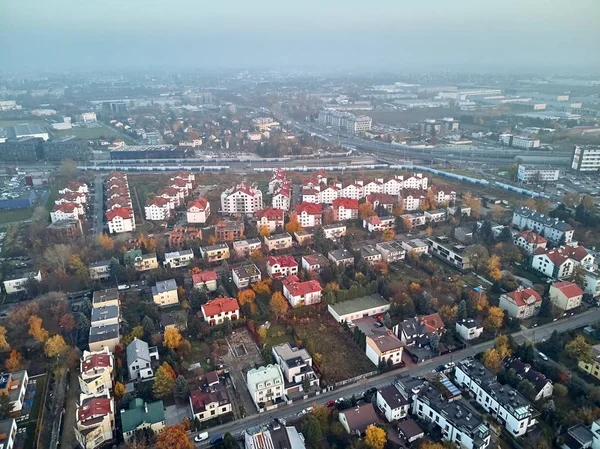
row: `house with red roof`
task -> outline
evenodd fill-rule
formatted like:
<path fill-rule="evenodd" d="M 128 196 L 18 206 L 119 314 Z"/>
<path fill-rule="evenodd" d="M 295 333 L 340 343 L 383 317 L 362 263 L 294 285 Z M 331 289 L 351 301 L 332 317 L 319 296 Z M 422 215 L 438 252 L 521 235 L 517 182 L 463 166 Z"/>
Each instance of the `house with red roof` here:
<path fill-rule="evenodd" d="M 388 229 L 395 229 L 395 217 L 379 217 L 376 215 L 372 216 L 368 217 L 363 220 L 363 227 L 367 229 L 369 233 L 370 232 L 381 232 Z"/>
<path fill-rule="evenodd" d="M 300 282 L 299 277 L 292 275 L 282 279 L 283 289 L 283 294 L 288 300 L 292 307 L 297 307 L 299 306 L 316 304 L 321 302 L 321 294 L 322 288 L 318 281 L 312 280 L 304 282 Z"/>
<path fill-rule="evenodd" d="M 189 201 L 187 204 L 186 217 L 188 223 L 200 223 L 202 224 L 206 222 L 211 212 L 210 207 L 210 203 L 206 199 L 202 197 L 198 197 L 197 199 Z"/>
<path fill-rule="evenodd" d="M 159 190 L 156 196 L 164 198 L 168 200 L 173 204 L 173 208 L 177 207 L 181 205 L 184 198 L 183 192 L 173 187 L 168 186 Z"/>
<path fill-rule="evenodd" d="M 302 194 L 302 203 L 312 203 L 316 204 L 321 202 L 320 201 L 319 191 L 315 189 L 303 189 Z"/>
<path fill-rule="evenodd" d="M 212 271 L 205 271 L 197 273 L 192 274 L 193 287 L 199 289 L 205 288 L 209 291 L 216 291 L 217 287 L 217 275 L 216 271 L 210 270 Z"/>
<path fill-rule="evenodd" d="M 357 199 L 343 198 L 339 198 L 334 200 L 332 205 L 334 216 L 334 221 L 342 221 L 354 219 L 358 219 L 358 213 L 359 207 Z"/>
<path fill-rule="evenodd" d="M 273 194 L 272 201 L 272 207 L 276 209 L 286 210 L 285 211 L 289 210 L 291 201 L 291 191 L 292 187 L 291 184 L 288 180 L 284 180 L 279 184 L 278 184 Z"/>
<path fill-rule="evenodd" d="M 266 262 L 267 270 L 267 274 L 272 278 L 280 278 L 298 274 L 299 265 L 293 257 L 288 255 L 283 255 L 281 256 L 269 256 Z"/>
<path fill-rule="evenodd" d="M 132 209 L 128 208 L 116 208 L 106 212 L 107 221 L 109 229 L 109 234 L 128 232 L 135 231 L 135 222 L 133 213 Z"/>
<path fill-rule="evenodd" d="M 296 211 L 299 223 L 304 228 L 309 228 L 321 225 L 322 221 L 322 204 L 306 203 L 302 203 L 297 205 L 296 206 Z"/>
<path fill-rule="evenodd" d="M 190 194 L 192 190 L 192 183 L 184 179 L 179 178 L 175 178 L 170 182 L 169 186 L 180 191 L 184 198 L 190 195 Z"/>
<path fill-rule="evenodd" d="M 78 220 L 84 216 L 84 211 L 83 206 L 75 203 L 66 202 L 61 204 L 54 206 L 50 214 L 52 224 L 61 220 Z"/>
<path fill-rule="evenodd" d="M 272 208 L 266 208 L 256 212 L 257 224 L 257 228 L 260 232 L 265 226 L 271 232 L 282 231 L 284 224 L 284 210 Z"/>
<path fill-rule="evenodd" d="M 541 236 L 534 231 L 530 230 L 526 230 L 518 233 L 514 236 L 513 240 L 515 245 L 521 247 L 526 251 L 528 255 L 533 255 L 538 248 L 547 248 L 547 239 Z"/>
<path fill-rule="evenodd" d="M 500 296 L 499 304 L 499 308 L 506 311 L 510 317 L 520 319 L 526 319 L 537 315 L 541 307 L 542 299 L 538 292 L 531 288 L 527 288 L 519 287 L 518 289 L 512 292 L 505 293 Z"/>
<path fill-rule="evenodd" d="M 228 413 L 232 413 L 232 406 L 227 389 L 224 385 L 219 383 L 215 386 L 210 387 L 206 390 L 195 390 L 190 392 L 189 398 L 193 419 L 201 422 L 209 420 Z"/>
<path fill-rule="evenodd" d="M 567 311 L 581 306 L 584 292 L 576 283 L 566 281 L 552 283 L 549 290 L 549 296 L 554 306 L 564 311 Z"/>
<path fill-rule="evenodd" d="M 235 298 L 220 297 L 209 301 L 201 306 L 202 315 L 205 321 L 209 323 L 210 326 L 221 324 L 227 318 L 232 321 L 239 319 L 240 313 L 239 304 Z"/>
<path fill-rule="evenodd" d="M 90 397 L 82 395 L 76 410 L 76 416 L 75 435 L 77 440 L 81 447 L 88 448 L 97 448 L 114 440 L 115 420 L 115 404 L 108 391 L 102 396 L 94 396 Z"/>
<path fill-rule="evenodd" d="M 112 389 L 113 381 L 114 357 L 108 348 L 104 347 L 101 351 L 84 351 L 80 363 L 79 385 L 82 394 L 89 395 L 94 395 L 103 394 Z"/>
<path fill-rule="evenodd" d="M 112 198 L 106 202 L 106 210 L 111 210 L 117 208 L 126 207 L 131 208 L 132 206 L 129 196 L 118 196 Z"/>
<path fill-rule="evenodd" d="M 65 192 L 59 194 L 58 198 L 55 200 L 55 204 L 60 204 L 64 202 L 73 202 L 78 204 L 82 204 L 82 205 L 87 203 L 87 194 L 83 193 L 73 192 Z"/>
<path fill-rule="evenodd" d="M 433 185 L 429 188 L 432 192 L 437 205 L 443 204 L 447 205 L 454 202 L 456 199 L 456 190 L 452 187 L 448 185 Z"/>
<path fill-rule="evenodd" d="M 383 182 L 382 184 L 383 179 L 376 179 L 378 180 L 373 180 L 365 183 L 363 186 L 363 192 L 365 196 L 368 196 L 374 194 L 382 193 L 383 191 Z"/>
<path fill-rule="evenodd" d="M 329 260 L 320 253 L 313 253 L 315 254 L 304 255 L 301 260 L 302 264 L 302 268 L 309 273 L 321 273 L 324 268 L 330 265 Z"/>
<path fill-rule="evenodd" d="M 420 209 L 421 205 L 425 202 L 426 198 L 425 194 L 422 191 L 414 189 L 403 189 L 399 195 L 399 201 L 401 201 L 403 210 L 406 211 L 415 211 Z"/>
<path fill-rule="evenodd" d="M 372 205 L 373 209 L 376 210 L 380 206 L 392 213 L 394 204 L 397 202 L 397 198 L 391 195 L 380 193 L 373 193 L 366 196 L 366 202 Z"/>
<path fill-rule="evenodd" d="M 340 185 L 340 189 L 339 198 L 347 198 L 356 200 L 361 199 L 364 195 L 364 190 L 362 185 L 362 181 L 359 181 L 342 186 Z"/>
<path fill-rule="evenodd" d="M 169 199 L 164 198 L 160 197 L 149 197 L 147 201 L 146 205 L 144 209 L 145 215 L 146 220 L 153 221 L 162 221 L 167 220 L 171 217 L 172 205 Z"/>
<path fill-rule="evenodd" d="M 89 190 L 87 184 L 79 182 L 71 181 L 70 181 L 66 183 L 66 184 L 63 188 L 58 190 L 58 194 L 63 194 L 68 192 L 84 194 L 86 197 L 89 192 Z"/>
<path fill-rule="evenodd" d="M 572 275 L 575 268 L 580 265 L 587 269 L 594 264 L 594 256 L 587 251 L 582 245 L 569 245 L 558 247 L 559 248 L 548 249 L 540 247 L 534 252 L 532 260 L 532 268 L 551 278 L 558 279 L 565 279 Z"/>
<path fill-rule="evenodd" d="M 339 187 L 335 186 L 327 186 L 319 192 L 319 203 L 324 204 L 332 204 L 333 201 L 341 196 L 341 192 Z"/>

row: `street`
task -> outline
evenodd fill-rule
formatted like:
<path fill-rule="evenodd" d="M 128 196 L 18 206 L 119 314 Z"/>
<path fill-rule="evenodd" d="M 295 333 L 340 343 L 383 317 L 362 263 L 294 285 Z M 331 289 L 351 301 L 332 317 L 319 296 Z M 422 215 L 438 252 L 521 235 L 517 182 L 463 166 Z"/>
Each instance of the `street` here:
<path fill-rule="evenodd" d="M 103 200 L 103 178 L 102 174 L 97 174 L 95 177 L 94 186 L 95 190 L 94 199 L 94 217 L 93 221 L 94 233 L 97 236 L 101 234 L 103 230 L 104 209 Z"/>
<path fill-rule="evenodd" d="M 456 360 L 471 356 L 490 348 L 495 344 L 492 340 L 452 353 L 431 359 L 410 368 L 403 368 L 387 372 L 340 388 L 308 399 L 296 402 L 288 406 L 283 406 L 273 411 L 249 417 L 209 429 L 210 438 L 220 434 L 231 433 L 234 437 L 239 437 L 245 429 L 270 421 L 276 418 L 287 418 L 295 416 L 305 408 L 315 403 L 323 405 L 330 401 L 342 397 L 349 398 L 353 395 L 360 396 L 366 389 L 374 387 L 381 387 L 391 383 L 396 377 L 406 375 L 418 376 L 433 370 L 437 366 Z M 526 341 L 541 341 L 547 339 L 554 331 L 563 332 L 588 325 L 600 320 L 600 309 L 595 308 L 587 311 L 580 315 L 561 320 L 531 329 L 519 331 L 511 334 L 518 345 Z M 195 444 L 200 447 L 209 446 L 207 442 Z"/>

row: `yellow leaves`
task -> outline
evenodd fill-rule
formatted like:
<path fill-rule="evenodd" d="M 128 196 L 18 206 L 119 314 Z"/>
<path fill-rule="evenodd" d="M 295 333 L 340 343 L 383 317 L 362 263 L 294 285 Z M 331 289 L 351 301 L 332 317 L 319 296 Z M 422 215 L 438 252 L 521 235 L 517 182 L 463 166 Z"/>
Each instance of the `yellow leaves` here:
<path fill-rule="evenodd" d="M 278 291 L 274 293 L 271 297 L 269 305 L 272 312 L 277 316 L 283 315 L 287 312 L 288 308 L 288 302 L 282 293 Z"/>
<path fill-rule="evenodd" d="M 108 251 L 113 249 L 114 247 L 114 242 L 111 237 L 106 234 L 101 234 L 98 238 L 98 242 L 104 249 Z"/>
<path fill-rule="evenodd" d="M 359 218 L 364 219 L 368 217 L 376 215 L 376 214 L 371 204 L 366 202 L 359 205 Z"/>
<path fill-rule="evenodd" d="M 37 342 L 43 343 L 48 339 L 49 335 L 48 331 L 43 328 L 42 323 L 42 319 L 35 315 L 30 316 L 28 321 L 29 325 L 29 335 L 33 337 Z"/>
<path fill-rule="evenodd" d="M 209 245 L 215 245 L 216 243 L 216 237 L 213 235 L 212 235 L 208 237 L 207 241 Z"/>
<path fill-rule="evenodd" d="M 183 340 L 183 338 L 180 333 L 176 328 L 170 327 L 165 329 L 163 337 L 163 343 L 164 347 L 175 350 L 179 348 Z"/>
<path fill-rule="evenodd" d="M 404 210 L 402 202 L 398 202 L 393 205 L 392 211 L 392 215 L 396 217 L 398 217 L 404 214 Z"/>
<path fill-rule="evenodd" d="M 271 232 L 268 226 L 266 225 L 262 225 L 260 229 L 259 234 L 261 238 L 267 237 L 271 235 Z"/>
<path fill-rule="evenodd" d="M 292 234 L 296 232 L 302 231 L 303 229 L 299 222 L 298 223 L 298 218 L 296 212 L 291 212 L 290 214 L 290 218 L 289 222 L 285 225 L 285 228 L 288 233 Z"/>
<path fill-rule="evenodd" d="M 240 305 L 242 306 L 246 304 L 254 304 L 255 299 L 256 295 L 253 290 L 240 290 L 238 293 L 237 298 Z"/>
<path fill-rule="evenodd" d="M 5 327 L 1 326 L 0 327 L 0 351 L 6 351 L 10 349 L 10 345 L 8 343 L 6 338 L 6 334 L 7 332 Z"/>
<path fill-rule="evenodd" d="M 503 334 L 499 334 L 495 340 L 495 348 L 499 355 L 502 360 L 512 354 L 512 350 L 509 344 L 509 340 L 507 336 Z"/>
<path fill-rule="evenodd" d="M 502 367 L 502 358 L 497 350 L 492 347 L 484 352 L 482 357 L 483 363 L 486 367 L 495 373 L 499 372 Z"/>
<path fill-rule="evenodd" d="M 497 281 L 502 278 L 501 265 L 500 257 L 496 254 L 492 254 L 487 261 L 487 266 L 488 274 L 493 281 Z"/>
<path fill-rule="evenodd" d="M 420 291 L 421 287 L 420 284 L 419 284 L 415 282 L 411 282 L 409 285 L 409 291 L 410 289 L 411 293 L 415 293 L 419 291 Z"/>
<path fill-rule="evenodd" d="M 496 329 L 496 330 L 501 328 L 503 323 L 504 318 L 504 314 L 503 310 L 498 307 L 490 307 L 488 310 L 488 316 L 486 322 L 487 327 L 491 327 Z"/>
<path fill-rule="evenodd" d="M 255 283 L 251 286 L 252 289 L 256 295 L 265 294 L 269 295 L 271 294 L 271 290 L 270 286 L 272 281 L 271 279 L 266 279 Z"/>
<path fill-rule="evenodd" d="M 44 348 L 44 352 L 47 357 L 52 358 L 57 356 L 65 350 L 67 346 L 62 336 L 57 334 L 49 338 L 45 343 Z"/>
<path fill-rule="evenodd" d="M 258 329 L 257 333 L 260 339 L 261 343 L 264 342 L 267 336 L 267 328 L 263 325 Z"/>
<path fill-rule="evenodd" d="M 387 442 L 386 431 L 381 428 L 374 425 L 369 425 L 365 432 L 365 443 L 372 449 L 383 449 Z"/>
<path fill-rule="evenodd" d="M 17 350 L 12 350 L 8 358 L 5 363 L 5 367 L 6 371 L 10 372 L 14 372 L 23 369 L 24 365 L 21 354 Z"/>
<path fill-rule="evenodd" d="M 386 229 L 388 230 L 383 231 L 383 240 L 387 242 L 387 241 L 391 241 L 393 240 L 395 236 L 395 232 L 391 229 Z"/>
<path fill-rule="evenodd" d="M 125 393 L 125 387 L 123 383 L 117 381 L 115 384 L 114 389 L 114 394 L 116 399 L 119 400 L 122 398 Z"/>

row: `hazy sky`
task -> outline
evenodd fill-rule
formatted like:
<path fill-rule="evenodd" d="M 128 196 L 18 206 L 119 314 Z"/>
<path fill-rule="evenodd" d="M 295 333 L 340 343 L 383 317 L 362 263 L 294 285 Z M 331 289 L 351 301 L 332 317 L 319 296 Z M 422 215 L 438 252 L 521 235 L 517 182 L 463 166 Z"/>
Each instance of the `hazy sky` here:
<path fill-rule="evenodd" d="M 423 68 L 476 70 L 484 68 L 501 68 L 523 71 L 539 66 L 578 69 L 600 66 L 600 0 L 401 0 L 169 0 L 0 0 L 0 70 L 126 68 L 151 66 L 212 67 L 218 66 L 235 67 L 308 66 L 330 69 L 337 67 L 382 69 Z"/>

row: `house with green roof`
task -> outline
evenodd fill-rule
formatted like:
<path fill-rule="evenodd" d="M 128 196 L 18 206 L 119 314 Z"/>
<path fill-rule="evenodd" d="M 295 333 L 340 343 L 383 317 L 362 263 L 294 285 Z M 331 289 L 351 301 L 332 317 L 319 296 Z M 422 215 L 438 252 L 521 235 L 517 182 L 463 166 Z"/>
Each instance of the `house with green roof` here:
<path fill-rule="evenodd" d="M 121 411 L 120 416 L 121 416 L 122 430 L 124 440 L 127 444 L 133 438 L 137 430 L 151 429 L 156 434 L 161 433 L 165 426 L 165 411 L 163 401 L 157 401 L 148 403 L 139 398 L 136 398 L 130 402 L 128 409 Z"/>

